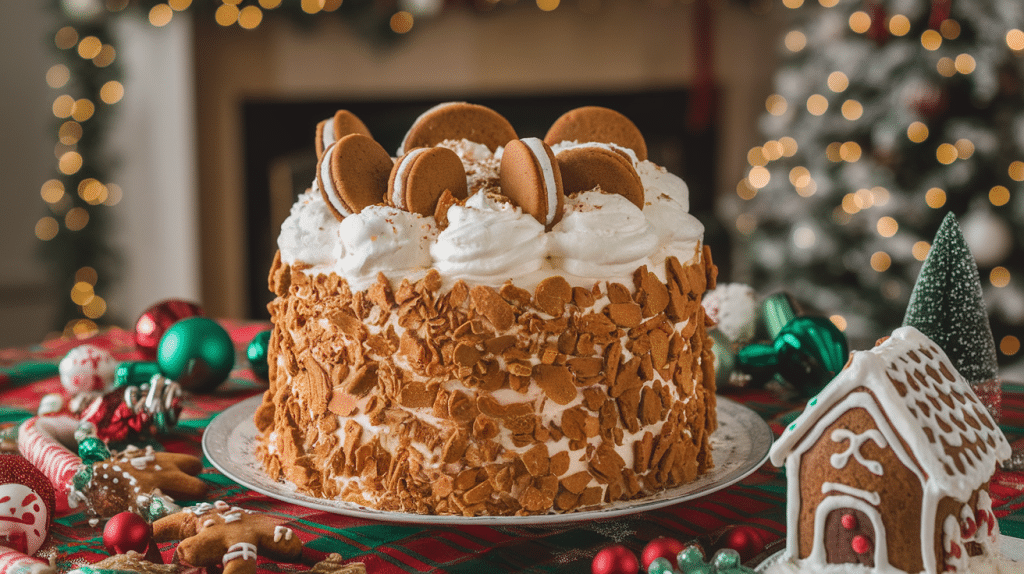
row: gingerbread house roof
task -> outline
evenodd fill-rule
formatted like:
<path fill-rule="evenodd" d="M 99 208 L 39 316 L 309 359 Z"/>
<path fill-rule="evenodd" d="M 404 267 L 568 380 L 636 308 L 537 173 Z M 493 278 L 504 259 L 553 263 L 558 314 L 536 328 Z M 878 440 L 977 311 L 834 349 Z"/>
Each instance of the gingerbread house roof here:
<path fill-rule="evenodd" d="M 909 447 L 933 486 L 954 496 L 964 498 L 991 477 L 997 463 L 1011 457 L 1011 447 L 987 409 L 939 346 L 913 327 L 899 328 L 883 343 L 868 351 L 854 352 L 847 367 L 837 375 L 786 430 L 772 448 L 770 455 L 772 463 L 780 467 L 821 418 L 853 391 L 861 387 L 872 393 L 893 430 Z"/>

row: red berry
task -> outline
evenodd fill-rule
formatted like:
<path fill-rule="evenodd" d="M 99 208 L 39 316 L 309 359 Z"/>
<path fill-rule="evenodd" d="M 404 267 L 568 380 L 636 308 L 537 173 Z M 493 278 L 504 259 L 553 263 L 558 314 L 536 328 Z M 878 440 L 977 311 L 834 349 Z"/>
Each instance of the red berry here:
<path fill-rule="evenodd" d="M 857 517 L 852 514 L 844 514 L 841 519 L 841 523 L 844 528 L 848 530 L 854 530 L 858 525 Z"/>

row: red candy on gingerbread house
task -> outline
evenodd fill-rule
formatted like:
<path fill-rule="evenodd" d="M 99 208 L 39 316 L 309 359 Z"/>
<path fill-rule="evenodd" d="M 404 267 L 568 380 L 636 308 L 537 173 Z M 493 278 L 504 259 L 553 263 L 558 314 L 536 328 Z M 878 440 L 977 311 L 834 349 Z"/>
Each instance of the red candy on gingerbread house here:
<path fill-rule="evenodd" d="M 902 327 L 872 350 L 852 353 L 849 363 L 807 407 L 774 444 L 770 454 L 772 464 L 785 467 L 788 483 L 786 552 L 778 564 L 819 572 L 834 564 L 860 565 L 876 572 L 937 573 L 946 571 L 967 572 L 976 560 L 999 559 L 999 532 L 988 491 L 989 482 L 999 462 L 1010 458 L 1012 449 L 991 415 L 939 346 L 913 327 Z"/>

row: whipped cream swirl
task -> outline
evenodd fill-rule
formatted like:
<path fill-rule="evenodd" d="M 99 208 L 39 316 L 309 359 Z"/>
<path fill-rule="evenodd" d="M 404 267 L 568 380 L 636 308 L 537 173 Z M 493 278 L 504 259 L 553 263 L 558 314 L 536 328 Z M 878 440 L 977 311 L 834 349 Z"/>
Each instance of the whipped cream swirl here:
<path fill-rule="evenodd" d="M 378 272 L 383 272 L 389 279 L 400 278 L 411 272 L 423 270 L 431 266 L 431 259 L 428 247 L 436 235 L 436 229 L 432 217 L 425 217 L 389 206 L 377 205 L 364 208 L 361 212 L 347 217 L 338 224 L 338 240 L 333 253 L 337 260 L 336 271 L 348 279 L 357 289 L 374 281 Z"/>
<path fill-rule="evenodd" d="M 544 226 L 513 204 L 497 200 L 484 193 L 477 193 L 470 197 L 464 206 L 452 206 L 447 213 L 449 224 L 438 236 L 430 251 L 436 269 L 443 274 L 454 276 L 478 279 L 494 283 L 538 270 L 542 264 L 548 248 Z"/>
<path fill-rule="evenodd" d="M 572 274 L 583 277 L 628 276 L 657 250 L 659 241 L 655 226 L 648 221 L 643 212 L 623 196 L 595 191 L 589 191 L 567 198 L 565 215 L 549 234 L 549 251 L 557 266 Z"/>

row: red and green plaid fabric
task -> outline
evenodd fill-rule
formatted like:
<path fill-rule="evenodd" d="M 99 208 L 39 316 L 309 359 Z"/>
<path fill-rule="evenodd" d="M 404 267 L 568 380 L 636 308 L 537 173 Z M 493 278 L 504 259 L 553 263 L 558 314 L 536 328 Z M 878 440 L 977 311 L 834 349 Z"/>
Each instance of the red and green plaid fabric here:
<path fill-rule="evenodd" d="M 200 476 L 211 484 L 210 499 L 284 518 L 305 544 L 304 564 L 277 564 L 261 560 L 260 572 L 301 572 L 333 551 L 350 561 L 362 561 L 370 574 L 407 572 L 471 574 L 486 572 L 589 572 L 593 556 L 604 546 L 620 542 L 638 554 L 648 542 L 660 536 L 701 542 L 707 550 L 713 550 L 730 530 L 741 527 L 763 539 L 768 553 L 781 548 L 784 532 L 785 482 L 781 471 L 767 463 L 742 482 L 700 499 L 621 518 L 553 526 L 430 526 L 384 523 L 336 515 L 281 502 L 233 483 L 204 460 L 205 470 Z M 56 375 L 34 380 L 33 373 L 46 374 L 69 350 L 86 342 L 109 350 L 119 360 L 140 360 L 130 332 L 115 329 L 86 341 L 54 341 L 28 348 L 0 350 L 0 428 L 14 426 L 35 413 L 42 395 L 62 391 Z M 181 420 L 173 433 L 158 437 L 160 449 L 201 455 L 201 433 L 221 410 L 264 390 L 266 384 L 256 379 L 246 363 L 245 348 L 267 324 L 223 322 L 236 344 L 239 359 L 230 379 L 212 395 L 187 395 Z M 102 539 L 102 523 L 92 528 L 82 512 L 57 518 L 45 551 L 56 551 L 60 573 L 107 558 Z M 1024 472 L 999 472 L 992 482 L 992 492 L 1003 533 L 1024 538 Z M 800 413 L 801 404 L 785 402 L 768 390 L 748 390 L 729 395 L 764 416 L 777 434 Z M 1013 445 L 1024 449 L 1024 386 L 1008 385 L 1003 398 L 1003 425 Z M 164 561 L 172 561 L 175 543 L 160 544 Z M 177 501 L 184 505 L 198 501 Z"/>

